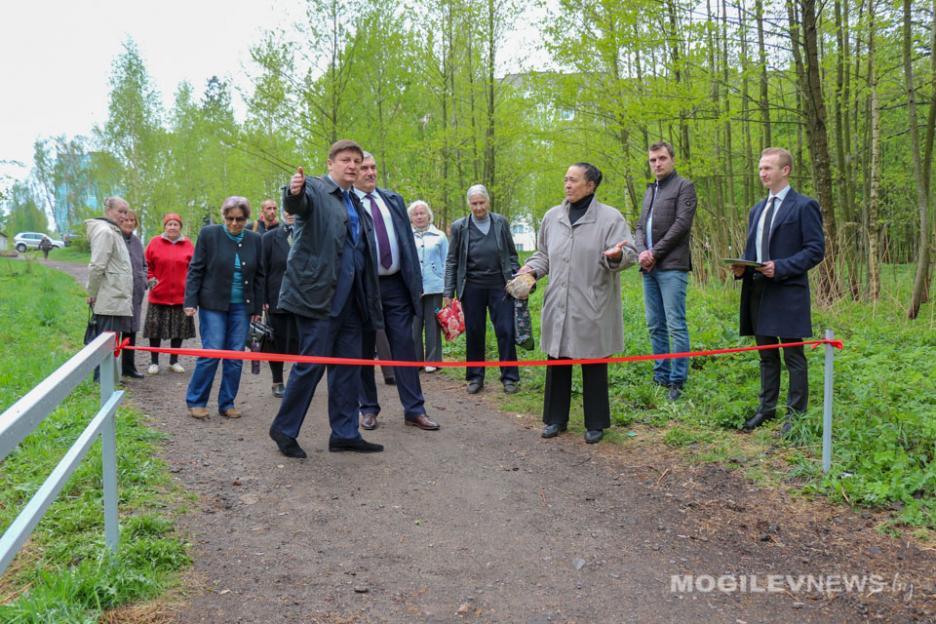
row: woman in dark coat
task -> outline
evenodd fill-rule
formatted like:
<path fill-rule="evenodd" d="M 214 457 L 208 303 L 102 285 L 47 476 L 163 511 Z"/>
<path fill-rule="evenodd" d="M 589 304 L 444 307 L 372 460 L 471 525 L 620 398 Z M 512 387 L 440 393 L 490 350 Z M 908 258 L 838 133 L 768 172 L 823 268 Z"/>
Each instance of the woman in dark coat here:
<path fill-rule="evenodd" d="M 446 261 L 443 303 L 447 305 L 452 297 L 460 298 L 465 319 L 466 353 L 468 361 L 480 361 L 486 359 L 485 348 L 486 320 L 489 313 L 496 336 L 500 361 L 516 361 L 514 308 L 512 299 L 505 291 L 506 284 L 519 268 L 518 256 L 507 219 L 490 211 L 490 196 L 485 186 L 478 184 L 469 188 L 466 197 L 471 213 L 466 217 L 458 220 L 451 226 L 451 238 Z M 480 391 L 484 383 L 485 367 L 467 367 L 466 371 L 467 391 L 471 395 Z M 505 393 L 513 393 L 518 390 L 519 372 L 517 366 L 501 366 L 500 371 Z"/>
<path fill-rule="evenodd" d="M 138 237 L 133 233 L 138 226 L 138 221 L 135 212 L 127 211 L 127 217 L 120 223 L 120 229 L 126 242 L 131 263 L 133 280 L 132 309 L 132 318 L 131 331 L 125 335 L 131 345 L 136 345 L 136 335 L 140 328 L 141 311 L 142 303 L 146 290 L 147 270 L 142 243 Z M 134 378 L 141 378 L 145 376 L 137 370 L 135 364 L 135 350 L 122 350 L 122 375 Z"/>
<path fill-rule="evenodd" d="M 295 354 L 299 353 L 298 336 L 298 328 L 293 314 L 278 307 L 280 290 L 286 269 L 289 252 L 292 246 L 295 214 L 284 214 L 283 224 L 265 232 L 262 236 L 262 264 L 265 277 L 265 303 L 264 308 L 268 313 L 268 320 L 273 332 L 273 343 L 265 345 L 264 352 L 284 354 Z M 285 392 L 284 379 L 284 363 L 270 361 L 269 365 L 272 373 L 272 395 L 277 398 L 282 398 Z"/>
<path fill-rule="evenodd" d="M 264 275 L 261 263 L 261 236 L 244 228 L 250 217 L 250 206 L 246 198 L 234 196 L 226 199 L 222 205 L 223 225 L 209 225 L 201 229 L 187 276 L 183 308 L 186 315 L 193 316 L 198 312 L 202 348 L 242 351 L 245 346 L 251 320 L 259 320 L 264 300 Z M 220 359 L 199 357 L 186 392 L 186 402 L 191 416 L 200 419 L 208 418 L 207 404 L 213 381 Z M 234 405 L 240 382 L 242 360 L 227 360 L 223 361 L 221 385 L 218 400 L 218 413 L 228 418 L 237 418 L 241 415 Z"/>

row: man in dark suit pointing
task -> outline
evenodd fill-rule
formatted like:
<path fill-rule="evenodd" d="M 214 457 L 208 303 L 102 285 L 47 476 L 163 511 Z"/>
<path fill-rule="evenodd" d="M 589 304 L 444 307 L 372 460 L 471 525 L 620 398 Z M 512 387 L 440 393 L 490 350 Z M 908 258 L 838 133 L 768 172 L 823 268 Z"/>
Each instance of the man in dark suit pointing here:
<path fill-rule="evenodd" d="M 417 357 L 412 330 L 414 317 L 421 312 L 422 277 L 412 230 L 402 197 L 393 191 L 377 188 L 377 165 L 373 154 L 364 152 L 354 190 L 373 226 L 376 243 L 376 263 L 384 328 L 394 360 L 416 361 Z M 440 425 L 427 417 L 417 367 L 400 367 L 395 369 L 395 378 L 406 424 L 425 430 L 438 430 Z M 377 417 L 380 411 L 373 367 L 361 367 L 362 378 L 360 402 L 360 421 L 362 429 L 369 430 L 377 428 Z M 365 358 L 372 358 L 375 351 L 376 331 L 364 331 L 362 353 Z"/>
<path fill-rule="evenodd" d="M 821 212 L 816 200 L 798 193 L 789 186 L 789 178 L 793 165 L 791 153 L 781 148 L 767 148 L 762 153 L 759 165 L 760 180 L 769 191 L 768 198 L 756 205 L 750 212 L 747 239 L 743 259 L 762 263 L 757 269 L 733 264 L 734 277 L 743 280 L 740 310 L 740 335 L 754 335 L 758 345 L 798 342 L 812 333 L 808 271 L 822 261 L 825 251 Z M 761 388 L 757 412 L 744 424 L 744 431 L 750 431 L 775 416 L 780 384 L 780 356 L 777 349 L 760 351 Z M 793 417 L 804 412 L 808 405 L 808 381 L 807 362 L 801 346 L 782 349 L 789 376 L 786 420 L 781 432 L 789 431 Z"/>
<path fill-rule="evenodd" d="M 382 317 L 374 259 L 376 252 L 373 229 L 352 189 L 364 152 L 353 140 L 339 140 L 331 146 L 327 162 L 328 175 L 306 178 L 301 167 L 284 188 L 283 207 L 287 213 L 296 215 L 293 244 L 290 249 L 277 307 L 294 315 L 299 332 L 299 351 L 301 355 L 358 359 L 361 355 L 361 333 L 382 327 Z M 384 446 L 364 441 L 358 430 L 357 399 L 360 387 L 359 366 L 328 365 L 328 413 L 331 430 L 328 451 L 380 452 Z M 326 370 L 325 364 L 296 363 L 292 368 L 279 411 L 268 432 L 284 455 L 296 458 L 307 456 L 296 440 L 319 382 Z"/>

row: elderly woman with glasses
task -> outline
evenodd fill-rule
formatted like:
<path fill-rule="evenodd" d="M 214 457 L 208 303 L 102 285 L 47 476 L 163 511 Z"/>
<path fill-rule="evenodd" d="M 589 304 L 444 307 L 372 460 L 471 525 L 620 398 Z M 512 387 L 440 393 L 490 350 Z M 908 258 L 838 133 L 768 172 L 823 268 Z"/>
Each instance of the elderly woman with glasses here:
<path fill-rule="evenodd" d="M 261 263 L 262 249 L 260 235 L 245 228 L 250 216 L 250 206 L 246 198 L 234 196 L 226 199 L 221 208 L 224 225 L 207 225 L 200 232 L 186 280 L 184 300 L 184 313 L 192 317 L 197 310 L 203 349 L 244 350 L 251 319 L 258 320 L 264 303 L 264 274 Z M 204 420 L 209 414 L 207 405 L 219 359 L 199 357 L 185 395 L 191 417 Z M 241 360 L 224 360 L 218 402 L 218 413 L 228 418 L 237 418 L 241 415 L 234 405 L 239 386 L 242 367 Z"/>
<path fill-rule="evenodd" d="M 408 212 L 416 244 L 423 282 L 423 293 L 421 298 L 422 316 L 414 318 L 414 338 L 418 356 L 428 362 L 436 362 L 442 360 L 442 347 L 440 327 L 435 316 L 436 312 L 442 305 L 445 266 L 448 253 L 448 240 L 444 234 L 433 225 L 433 214 L 426 201 L 418 200 L 410 204 Z M 437 369 L 433 366 L 426 366 L 425 369 L 429 374 Z M 425 350 L 423 346 L 423 336 L 425 332 Z"/>
<path fill-rule="evenodd" d="M 468 216 L 455 221 L 451 228 L 451 237 L 445 272 L 444 303 L 453 297 L 460 299 L 465 317 L 466 353 L 468 361 L 481 361 L 485 359 L 486 321 L 489 312 L 496 336 L 500 361 L 516 361 L 514 310 L 513 300 L 505 291 L 506 284 L 519 268 L 518 256 L 507 219 L 491 211 L 490 196 L 485 186 L 478 183 L 467 190 L 466 199 L 471 212 Z M 485 367 L 468 367 L 466 371 L 467 393 L 477 394 L 484 385 Z M 518 390 L 519 372 L 517 366 L 501 366 L 500 371 L 504 392 L 513 393 Z"/>

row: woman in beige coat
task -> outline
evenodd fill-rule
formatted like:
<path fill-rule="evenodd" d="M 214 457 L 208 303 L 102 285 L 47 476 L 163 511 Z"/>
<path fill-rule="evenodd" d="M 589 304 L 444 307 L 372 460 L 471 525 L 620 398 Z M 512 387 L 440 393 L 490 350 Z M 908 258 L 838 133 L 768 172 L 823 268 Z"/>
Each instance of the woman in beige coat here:
<path fill-rule="evenodd" d="M 129 252 L 119 225 L 128 215 L 129 207 L 126 201 L 118 197 L 110 197 L 105 200 L 105 216 L 86 220 L 86 231 L 91 250 L 87 288 L 88 292 L 88 304 L 92 306 L 98 334 L 108 331 L 130 333 L 132 329 L 133 313 L 132 301 L 133 291 L 133 277 Z"/>
<path fill-rule="evenodd" d="M 535 251 L 519 273 L 531 273 L 538 279 L 549 275 L 550 279 L 542 310 L 541 344 L 550 359 L 602 358 L 623 350 L 623 320 L 619 272 L 636 262 L 637 254 L 628 224 L 618 210 L 595 199 L 595 191 L 603 179 L 600 170 L 588 163 L 577 163 L 569 167 L 564 180 L 565 201 L 549 210 L 543 218 Z M 586 442 L 595 443 L 601 440 L 604 429 L 610 426 L 607 364 L 582 365 Z M 561 365 L 547 368 L 544 402 L 544 438 L 554 437 L 567 428 L 571 397 L 571 366 Z"/>

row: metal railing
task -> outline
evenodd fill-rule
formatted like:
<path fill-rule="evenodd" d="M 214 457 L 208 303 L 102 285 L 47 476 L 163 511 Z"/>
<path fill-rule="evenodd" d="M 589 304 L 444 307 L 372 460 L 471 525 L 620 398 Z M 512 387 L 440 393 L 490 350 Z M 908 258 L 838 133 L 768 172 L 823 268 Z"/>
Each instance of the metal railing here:
<path fill-rule="evenodd" d="M 115 339 L 113 333 L 108 332 L 99 336 L 0 415 L 0 461 L 4 460 L 48 415 L 56 409 L 78 384 L 92 374 L 95 368 L 100 366 L 100 408 L 49 476 L 0 538 L 0 576 L 5 571 L 100 434 L 102 445 L 104 519 L 106 544 L 112 551 L 116 551 L 119 540 L 116 458 L 115 413 L 124 396 L 124 392 L 115 390 L 117 374 L 114 352 Z"/>

